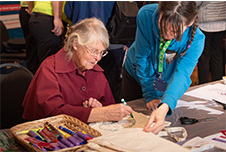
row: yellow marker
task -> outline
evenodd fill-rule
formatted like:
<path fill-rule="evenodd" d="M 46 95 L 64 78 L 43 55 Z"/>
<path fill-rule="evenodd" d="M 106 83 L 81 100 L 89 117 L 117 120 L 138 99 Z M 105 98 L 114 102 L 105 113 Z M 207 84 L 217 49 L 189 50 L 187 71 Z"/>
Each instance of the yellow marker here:
<path fill-rule="evenodd" d="M 71 135 L 67 133 L 60 130 L 58 130 L 59 132 L 63 134 L 65 139 L 66 139 L 71 136 Z"/>
<path fill-rule="evenodd" d="M 17 135 L 22 134 L 26 134 L 31 130 L 35 132 L 36 132 L 40 129 L 44 129 L 42 128 L 38 128 L 36 129 L 31 129 L 18 132 L 16 132 Z"/>

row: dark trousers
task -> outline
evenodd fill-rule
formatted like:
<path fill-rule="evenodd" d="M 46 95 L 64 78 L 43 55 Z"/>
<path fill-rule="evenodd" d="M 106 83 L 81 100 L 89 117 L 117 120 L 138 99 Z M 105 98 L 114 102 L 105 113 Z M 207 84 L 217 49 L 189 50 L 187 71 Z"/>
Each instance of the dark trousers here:
<path fill-rule="evenodd" d="M 199 84 L 205 83 L 209 82 L 209 72 L 211 72 L 212 81 L 214 81 L 222 79 L 223 73 L 223 51 L 221 47 L 223 38 L 225 32 L 224 31 L 220 32 L 207 32 L 203 31 L 206 37 L 205 41 L 205 45 L 204 50 L 200 58 L 199 57 L 198 68 L 198 72 Z"/>
<path fill-rule="evenodd" d="M 21 7 L 20 11 L 19 12 L 19 18 L 21 26 L 21 28 L 23 32 L 24 38 L 26 42 L 26 54 L 28 49 L 28 45 L 30 42 L 30 38 L 29 33 L 30 35 L 29 28 L 29 21 L 30 15 L 24 10 L 29 8 L 25 7 Z"/>
<path fill-rule="evenodd" d="M 98 62 L 98 64 L 104 71 L 105 77 L 106 77 L 108 81 L 113 94 L 114 98 L 117 103 L 120 102 L 121 83 L 121 77 L 120 77 L 122 69 L 122 65 L 123 51 L 123 47 L 121 48 L 112 50 L 108 50 L 109 53 Z"/>
<path fill-rule="evenodd" d="M 143 98 L 143 94 L 142 89 L 141 87 L 135 79 L 129 74 L 125 68 L 126 67 L 123 67 L 122 78 L 122 84 L 121 97 L 125 99 L 125 101 L 129 101 L 137 99 Z"/>
<path fill-rule="evenodd" d="M 24 10 L 29 8 L 25 7 L 21 7 L 20 11 L 19 12 L 19 18 L 21 26 L 22 32 L 23 30 L 24 37 L 26 41 L 26 42 L 30 40 L 28 39 L 29 29 L 29 21 L 30 15 Z"/>
<path fill-rule="evenodd" d="M 27 64 L 30 71 L 31 70 L 34 74 L 44 59 L 51 55 L 52 55 L 58 52 L 64 45 L 64 38 L 66 31 L 66 23 L 64 23 L 65 25 L 64 33 L 60 36 L 56 36 L 53 32 L 50 31 L 54 29 L 53 18 L 53 16 L 51 16 L 39 13 L 32 13 L 32 14 L 29 21 L 29 27 L 31 35 L 31 45 L 29 45 L 28 56 Z"/>

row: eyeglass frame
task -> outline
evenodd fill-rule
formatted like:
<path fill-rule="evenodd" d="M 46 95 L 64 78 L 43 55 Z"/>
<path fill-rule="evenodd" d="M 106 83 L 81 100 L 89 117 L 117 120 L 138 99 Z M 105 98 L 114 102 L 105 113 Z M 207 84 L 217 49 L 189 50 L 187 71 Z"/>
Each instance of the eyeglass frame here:
<path fill-rule="evenodd" d="M 91 50 L 85 45 L 83 46 L 86 48 L 87 52 L 95 56 L 101 55 L 99 56 L 103 57 L 105 56 L 109 53 L 108 52 L 107 50 L 104 50 L 100 52 L 99 53 L 96 49 L 95 51 Z M 102 52 L 102 56 L 100 53 Z"/>

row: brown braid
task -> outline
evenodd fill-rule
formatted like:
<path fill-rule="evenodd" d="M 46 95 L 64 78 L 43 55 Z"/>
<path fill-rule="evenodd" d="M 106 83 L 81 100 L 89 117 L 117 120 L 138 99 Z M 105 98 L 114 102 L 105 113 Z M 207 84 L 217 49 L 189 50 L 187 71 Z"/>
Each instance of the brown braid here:
<path fill-rule="evenodd" d="M 196 30 L 198 26 L 197 22 L 198 24 L 198 15 L 197 18 L 195 20 L 193 26 L 194 24 L 191 37 L 191 40 L 190 40 L 188 45 L 185 51 L 180 54 L 181 56 L 182 57 L 187 51 L 190 47 L 193 40 L 195 36 Z"/>

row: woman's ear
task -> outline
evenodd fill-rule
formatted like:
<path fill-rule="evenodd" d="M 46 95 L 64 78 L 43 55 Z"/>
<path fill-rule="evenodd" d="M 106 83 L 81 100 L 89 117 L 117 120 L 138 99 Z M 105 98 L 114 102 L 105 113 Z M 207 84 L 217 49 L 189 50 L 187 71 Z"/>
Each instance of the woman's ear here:
<path fill-rule="evenodd" d="M 76 50 L 77 50 L 78 47 L 77 43 L 77 39 L 75 38 L 73 42 L 73 49 Z"/>

